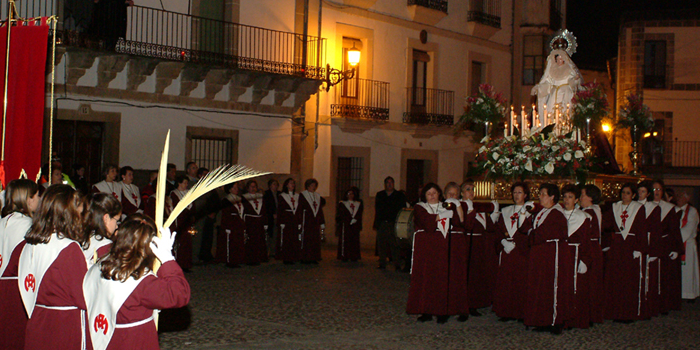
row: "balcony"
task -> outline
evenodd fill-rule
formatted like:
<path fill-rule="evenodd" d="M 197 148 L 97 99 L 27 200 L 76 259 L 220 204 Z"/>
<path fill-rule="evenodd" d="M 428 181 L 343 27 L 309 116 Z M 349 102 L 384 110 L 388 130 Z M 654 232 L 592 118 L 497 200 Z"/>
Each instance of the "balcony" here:
<path fill-rule="evenodd" d="M 390 83 L 386 82 L 355 78 L 357 79 L 346 80 L 335 87 L 335 104 L 331 104 L 331 116 L 355 119 L 360 120 L 383 121 L 388 121 L 390 101 L 389 92 Z"/>
<path fill-rule="evenodd" d="M 700 141 L 657 141 L 651 138 L 644 138 L 641 143 L 641 165 L 644 171 L 655 172 L 664 172 L 673 170 L 674 173 L 687 171 L 697 173 L 697 168 L 700 168 Z"/>
<path fill-rule="evenodd" d="M 448 5 L 448 0 L 407 0 L 407 4 L 411 18 L 414 21 L 430 25 L 434 25 L 447 15 Z"/>
<path fill-rule="evenodd" d="M 468 34 L 474 36 L 482 38 L 487 40 L 497 33 L 501 28 L 501 0 L 470 0 L 469 3 L 467 30 Z"/>
<path fill-rule="evenodd" d="M 403 122 L 407 124 L 432 125 L 442 126 L 447 125 L 453 125 L 454 121 L 454 92 L 445 90 L 411 87 L 407 89 L 407 102 L 406 111 L 403 116 Z"/>

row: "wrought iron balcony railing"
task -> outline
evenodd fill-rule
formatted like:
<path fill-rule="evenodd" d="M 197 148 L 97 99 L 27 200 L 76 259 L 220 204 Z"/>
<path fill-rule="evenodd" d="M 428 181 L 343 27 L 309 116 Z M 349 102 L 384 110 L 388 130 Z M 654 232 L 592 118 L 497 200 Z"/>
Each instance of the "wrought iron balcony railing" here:
<path fill-rule="evenodd" d="M 323 79 L 325 72 L 325 39 L 295 33 L 279 31 L 140 6 L 127 6 L 118 2 L 104 2 L 95 4 L 95 12 L 88 8 L 71 7 L 72 2 L 60 0 L 25 0 L 17 3 L 19 16 L 25 18 L 59 14 L 58 36 L 63 45 L 178 61 L 200 63 L 235 69 L 241 69 L 280 74 L 301 76 L 314 79 Z M 7 8 L 3 8 L 2 16 L 6 17 Z"/>
<path fill-rule="evenodd" d="M 409 5 L 415 5 L 447 13 L 448 13 L 448 0 L 408 0 L 407 3 Z"/>
<path fill-rule="evenodd" d="M 390 84 L 386 82 L 355 78 L 356 79 L 346 80 L 335 87 L 336 103 L 331 105 L 331 116 L 334 116 L 357 119 L 365 119 L 381 121 L 385 121 L 389 119 L 389 108 L 390 104 L 389 89 Z"/>
<path fill-rule="evenodd" d="M 403 122 L 411 124 L 453 125 L 454 121 L 454 92 L 452 91 L 413 87 L 407 88 L 407 102 L 406 111 L 403 116 Z"/>
<path fill-rule="evenodd" d="M 497 28 L 501 28 L 501 0 L 469 0 L 468 21 L 471 22 L 476 22 Z"/>
<path fill-rule="evenodd" d="M 700 141 L 667 141 L 663 142 L 644 138 L 641 143 L 641 161 L 643 167 L 649 167 L 682 168 L 695 168 L 700 167 Z"/>

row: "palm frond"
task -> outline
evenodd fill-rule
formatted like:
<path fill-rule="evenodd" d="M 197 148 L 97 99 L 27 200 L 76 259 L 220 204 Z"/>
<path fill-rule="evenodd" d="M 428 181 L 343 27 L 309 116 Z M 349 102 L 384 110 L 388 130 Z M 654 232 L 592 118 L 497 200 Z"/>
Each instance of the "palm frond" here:
<path fill-rule="evenodd" d="M 155 222 L 158 229 L 162 228 L 164 219 L 163 215 L 164 211 L 166 191 L 166 181 L 168 157 L 169 152 L 170 130 L 168 131 L 165 142 L 164 151 L 163 149 L 157 180 L 156 197 L 156 201 Z M 160 237 L 160 231 L 156 234 Z"/>
<path fill-rule="evenodd" d="M 184 209 L 198 198 L 210 191 L 227 184 L 263 175 L 270 174 L 269 172 L 262 172 L 254 170 L 242 165 L 225 165 L 217 168 L 198 181 L 196 185 L 192 187 L 178 203 L 171 213 L 167 221 L 165 222 L 164 227 L 168 227 L 174 222 L 177 217 Z"/>

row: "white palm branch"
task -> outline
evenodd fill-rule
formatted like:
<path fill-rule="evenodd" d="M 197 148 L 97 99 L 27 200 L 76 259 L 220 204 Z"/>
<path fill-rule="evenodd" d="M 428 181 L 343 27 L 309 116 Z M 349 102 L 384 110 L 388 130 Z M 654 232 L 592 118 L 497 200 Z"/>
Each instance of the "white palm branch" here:
<path fill-rule="evenodd" d="M 198 198 L 212 190 L 230 183 L 236 182 L 263 175 L 270 174 L 270 172 L 261 172 L 242 165 L 223 165 L 210 172 L 204 177 L 199 180 L 183 197 L 173 209 L 163 227 L 168 227 L 174 222 L 177 217 L 184 209 Z"/>

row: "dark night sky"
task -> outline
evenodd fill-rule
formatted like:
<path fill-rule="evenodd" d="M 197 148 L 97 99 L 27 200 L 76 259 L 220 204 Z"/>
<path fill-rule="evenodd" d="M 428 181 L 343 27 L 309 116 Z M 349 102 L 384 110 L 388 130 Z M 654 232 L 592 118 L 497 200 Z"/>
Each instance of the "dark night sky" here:
<path fill-rule="evenodd" d="M 620 19 L 623 13 L 629 11 L 652 11 L 680 9 L 700 8 L 700 1 L 696 0 L 568 0 L 567 5 L 567 27 L 576 36 L 578 44 L 577 52 L 572 58 L 580 68 L 592 68 L 597 67 L 605 69 L 606 60 L 616 56 Z"/>

